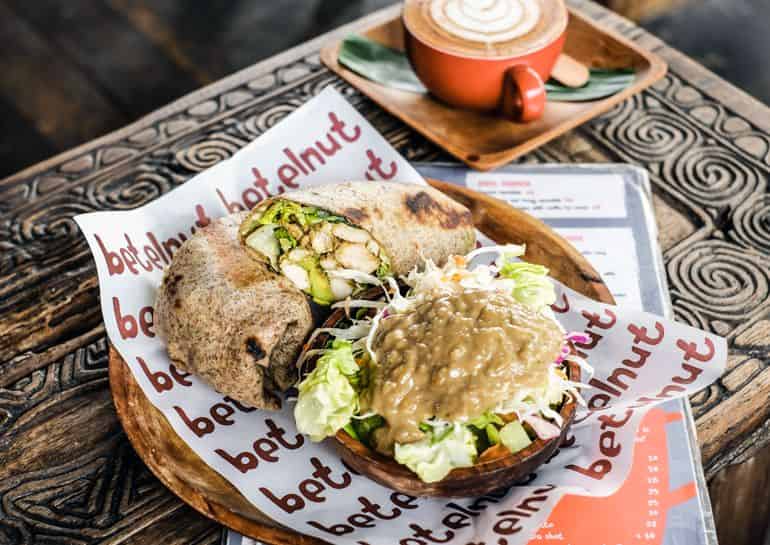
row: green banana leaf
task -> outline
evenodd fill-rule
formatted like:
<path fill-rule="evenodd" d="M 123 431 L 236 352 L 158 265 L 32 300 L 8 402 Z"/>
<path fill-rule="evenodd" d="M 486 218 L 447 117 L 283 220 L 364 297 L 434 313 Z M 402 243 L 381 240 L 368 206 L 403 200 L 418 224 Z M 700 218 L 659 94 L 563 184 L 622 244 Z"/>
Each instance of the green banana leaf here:
<path fill-rule="evenodd" d="M 412 69 L 406 56 L 403 52 L 390 48 L 359 35 L 351 35 L 343 40 L 338 57 L 338 62 L 349 69 L 370 80 L 387 86 L 402 90 L 423 93 L 427 92 L 426 88 L 421 83 Z"/>
<path fill-rule="evenodd" d="M 404 53 L 358 35 L 351 35 L 343 40 L 337 61 L 342 65 L 362 76 L 377 83 L 401 90 L 419 93 L 427 93 L 426 89 L 418 79 Z M 624 89 L 634 81 L 634 72 L 630 69 L 609 70 L 591 69 L 588 83 L 580 88 L 567 87 L 552 79 L 546 83 L 547 99 L 553 101 L 589 101 L 610 96 Z"/>

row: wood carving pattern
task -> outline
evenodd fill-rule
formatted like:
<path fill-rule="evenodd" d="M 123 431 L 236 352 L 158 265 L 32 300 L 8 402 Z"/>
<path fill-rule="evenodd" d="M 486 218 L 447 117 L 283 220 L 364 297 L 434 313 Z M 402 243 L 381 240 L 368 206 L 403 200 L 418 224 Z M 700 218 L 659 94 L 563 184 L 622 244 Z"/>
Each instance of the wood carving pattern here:
<path fill-rule="evenodd" d="M 0 182 L 0 388 L 0 543 L 121 543 L 138 533 L 148 542 L 216 543 L 218 528 L 183 507 L 147 472 L 123 437 L 110 401 L 106 376 L 106 342 L 102 332 L 94 264 L 72 217 L 82 212 L 135 208 L 175 188 L 195 174 L 228 157 L 330 84 L 339 89 L 409 160 L 447 158 L 439 150 L 389 116 L 321 66 L 315 52 L 282 65 L 240 74 L 130 127 L 84 147 L 75 154 Z M 665 258 L 676 314 L 679 320 L 728 336 L 731 347 L 730 371 L 720 382 L 693 397 L 707 470 L 712 472 L 767 441 L 770 346 L 770 197 L 766 191 L 770 172 L 770 136 L 717 101 L 703 94 L 675 71 L 655 87 L 566 136 L 526 156 L 521 162 L 616 160 L 637 163 L 649 169 L 657 198 L 667 212 L 658 219 L 681 226 L 667 246 Z M 635 39 L 644 33 L 587 4 L 587 11 L 610 20 Z M 732 424 L 720 416 L 729 406 Z"/>
<path fill-rule="evenodd" d="M 763 422 L 770 413 L 760 399 L 741 404 L 718 425 L 719 414 L 728 410 L 722 404 L 770 365 L 770 341 L 766 319 L 770 310 L 770 204 L 767 181 L 770 177 L 770 137 L 723 105 L 705 96 L 675 74 L 670 74 L 650 90 L 625 102 L 582 129 L 587 136 L 620 160 L 641 164 L 648 169 L 656 193 L 677 208 L 692 226 L 691 233 L 664 254 L 676 319 L 726 336 L 730 344 L 731 362 L 730 371 L 724 378 L 691 399 L 698 423 L 707 472 L 713 474 L 746 447 L 744 433 L 751 431 L 742 425 L 759 411 Z M 754 449 L 768 440 L 766 435 L 761 438 L 752 437 Z M 748 334 L 751 340 L 748 345 L 737 342 Z"/>
<path fill-rule="evenodd" d="M 67 355 L 63 359 L 33 373 L 0 391 L 0 450 L 4 475 L 0 482 L 0 543 L 34 544 L 44 542 L 84 544 L 120 541 L 134 532 L 138 524 L 151 512 L 153 519 L 179 511 L 181 507 L 176 499 L 159 484 L 138 458 L 120 429 L 107 392 L 107 343 L 104 337 Z M 103 430 L 103 436 L 82 437 L 82 446 L 77 434 L 84 432 L 78 422 L 71 421 L 78 416 L 74 409 L 86 416 L 101 416 L 96 424 Z M 45 430 L 40 421 L 54 422 L 58 430 L 51 429 L 42 440 L 35 440 L 32 432 Z M 89 414 L 85 404 L 106 408 Z M 90 433 L 90 426 L 81 424 Z"/>

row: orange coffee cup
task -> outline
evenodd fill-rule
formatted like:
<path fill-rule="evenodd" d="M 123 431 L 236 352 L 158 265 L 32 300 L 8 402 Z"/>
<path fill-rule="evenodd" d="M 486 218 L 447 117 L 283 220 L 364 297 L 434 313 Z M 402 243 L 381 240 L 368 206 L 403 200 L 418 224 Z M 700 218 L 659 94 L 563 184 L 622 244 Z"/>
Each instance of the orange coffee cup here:
<path fill-rule="evenodd" d="M 511 55 L 478 56 L 452 51 L 429 44 L 411 31 L 407 22 L 403 17 L 406 51 L 411 64 L 419 79 L 432 94 L 447 104 L 458 107 L 486 111 L 498 111 L 511 120 L 519 122 L 528 122 L 538 119 L 544 112 L 546 101 L 546 93 L 544 82 L 548 80 L 565 43 L 567 20 L 566 15 L 559 24 L 564 28 L 552 29 L 553 40 L 534 45 L 531 49 Z"/>

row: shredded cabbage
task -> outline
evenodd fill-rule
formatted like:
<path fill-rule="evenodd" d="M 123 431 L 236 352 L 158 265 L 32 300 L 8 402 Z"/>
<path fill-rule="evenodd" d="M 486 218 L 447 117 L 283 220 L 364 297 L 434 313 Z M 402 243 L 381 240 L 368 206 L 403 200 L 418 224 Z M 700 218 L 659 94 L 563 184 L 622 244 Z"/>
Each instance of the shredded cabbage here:
<path fill-rule="evenodd" d="M 347 328 L 319 328 L 315 329 L 305 344 L 312 345 L 313 341 L 321 334 L 328 333 L 335 339 L 339 339 L 351 341 L 356 341 L 367 334 L 371 325 L 371 319 L 353 320 L 353 323 Z M 326 352 L 327 348 L 305 350 L 295 364 L 299 370 L 306 360 L 313 355 Z M 355 346 L 353 346 L 353 352 L 355 352 Z"/>
<path fill-rule="evenodd" d="M 337 328 L 333 327 L 325 328 L 316 328 L 308 339 L 305 344 L 311 345 L 317 336 L 327 333 L 336 339 L 350 340 L 351 341 L 356 340 L 367 334 L 371 325 L 371 320 L 367 319 L 363 320 L 353 320 L 353 322 L 348 328 Z"/>
<path fill-rule="evenodd" d="M 348 299 L 341 301 L 339 301 L 331 305 L 331 308 L 343 308 L 347 309 L 354 308 L 367 308 L 382 309 L 386 307 L 387 303 L 381 301 L 377 301 L 363 300 Z"/>
<path fill-rule="evenodd" d="M 375 276 L 351 269 L 338 269 L 336 270 L 331 270 L 327 271 L 328 275 L 354 281 L 360 284 L 366 284 L 381 285 L 380 279 Z"/>
<path fill-rule="evenodd" d="M 505 245 L 491 246 L 481 247 L 474 250 L 465 256 L 465 259 L 469 262 L 481 255 L 488 254 L 495 254 L 505 256 L 518 257 L 522 255 L 526 252 L 526 245 L 507 244 Z"/>
<path fill-rule="evenodd" d="M 320 441 L 334 434 L 349 423 L 351 418 L 359 410 L 358 395 L 352 384 L 358 379 L 359 368 L 353 356 L 352 345 L 349 341 L 335 339 L 331 349 L 327 350 L 318 360 L 315 369 L 298 384 L 298 398 L 294 413 L 297 428 L 301 433 L 309 435 L 312 441 Z"/>
<path fill-rule="evenodd" d="M 481 290 L 508 293 L 518 302 L 531 307 L 545 314 L 550 314 L 550 306 L 556 299 L 554 287 L 548 275 L 548 269 L 539 265 L 515 260 L 525 252 L 525 245 L 503 245 L 476 249 L 463 258 L 457 256 L 451 257 L 443 267 L 438 267 L 431 261 L 427 261 L 423 271 L 414 270 L 409 273 L 404 280 L 411 288 L 412 297 L 417 301 L 439 294 L 447 294 L 463 290 Z M 479 264 L 470 269 L 469 264 L 475 258 L 485 254 L 496 254 L 502 265 L 494 264 L 489 265 Z"/>
<path fill-rule="evenodd" d="M 459 424 L 449 425 L 444 427 L 436 426 L 430 431 L 426 432 L 426 437 L 416 442 L 405 444 L 395 443 L 395 460 L 406 466 L 418 475 L 422 481 L 429 483 L 441 480 L 454 468 L 472 466 L 475 462 L 477 454 L 474 435 L 467 427 Z"/>

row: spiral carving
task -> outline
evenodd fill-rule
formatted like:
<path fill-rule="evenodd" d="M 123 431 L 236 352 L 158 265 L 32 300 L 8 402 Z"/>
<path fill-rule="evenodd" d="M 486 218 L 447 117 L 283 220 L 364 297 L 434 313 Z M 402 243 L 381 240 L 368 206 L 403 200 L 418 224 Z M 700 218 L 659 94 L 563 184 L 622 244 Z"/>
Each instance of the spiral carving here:
<path fill-rule="evenodd" d="M 303 96 L 309 96 L 313 97 L 319 94 L 328 87 L 332 87 L 345 97 L 349 102 L 357 98 L 360 100 L 365 96 L 359 90 L 330 72 L 321 77 L 309 79 L 301 84 L 298 88 Z"/>
<path fill-rule="evenodd" d="M 296 109 L 297 105 L 291 104 L 280 104 L 251 116 L 236 125 L 236 129 L 239 134 L 250 140 L 260 135 L 283 119 Z"/>
<path fill-rule="evenodd" d="M 682 305 L 676 304 L 673 307 L 674 319 L 679 322 L 692 326 L 692 327 L 704 330 L 708 329 L 708 324 L 702 315 L 695 310 L 683 304 Z M 677 293 L 671 293 L 676 299 Z"/>
<path fill-rule="evenodd" d="M 696 419 L 705 413 L 711 408 L 718 404 L 722 399 L 722 394 L 717 383 L 711 385 L 690 397 L 690 400 L 693 412 Z"/>
<path fill-rule="evenodd" d="M 732 235 L 741 244 L 770 256 L 770 194 L 765 193 L 754 196 L 746 200 L 736 208 L 733 218 L 734 231 Z"/>
<path fill-rule="evenodd" d="M 647 162 L 660 162 L 693 146 L 698 140 L 698 135 L 694 128 L 674 113 L 661 109 L 650 110 L 645 108 L 641 97 L 637 97 L 632 101 L 626 101 L 614 111 L 606 128 L 607 137 L 622 142 L 624 151 L 632 154 L 635 159 Z"/>
<path fill-rule="evenodd" d="M 724 205 L 743 198 L 758 186 L 763 177 L 751 163 L 743 159 L 727 148 L 713 145 L 693 147 L 673 159 L 673 164 L 667 164 L 669 179 L 699 204 L 713 207 Z"/>
<path fill-rule="evenodd" d="M 676 304 L 696 310 L 710 319 L 742 320 L 756 308 L 767 302 L 770 282 L 770 264 L 766 261 L 748 256 L 743 249 L 722 241 L 711 240 L 696 242 L 671 259 L 667 267 L 672 289 L 679 295 Z M 690 312 L 681 310 L 676 313 L 682 317 Z"/>
<path fill-rule="evenodd" d="M 72 219 L 75 215 L 95 211 L 96 207 L 80 202 L 74 202 L 71 196 L 64 195 L 57 197 L 55 205 L 52 201 L 49 208 L 42 209 L 38 208 L 30 210 L 28 214 L 18 219 L 17 228 L 14 239 L 16 243 L 43 242 L 54 247 L 58 250 L 65 241 L 79 242 L 80 232 L 77 226 Z"/>
<path fill-rule="evenodd" d="M 8 232 L 0 237 L 0 277 L 13 274 L 20 274 L 22 270 L 27 270 L 25 264 L 39 260 L 51 263 L 61 256 L 70 257 L 78 252 L 83 241 L 79 229 L 72 218 L 79 214 L 95 211 L 96 207 L 73 199 L 71 195 L 59 194 L 56 198 L 52 199 L 45 208 L 37 207 L 27 209 L 10 224 Z"/>
<path fill-rule="evenodd" d="M 176 153 L 176 158 L 181 165 L 187 169 L 194 172 L 200 172 L 212 166 L 221 161 L 229 158 L 239 149 L 244 146 L 246 142 L 224 133 L 207 134 L 205 139 L 185 147 Z"/>
<path fill-rule="evenodd" d="M 101 180 L 90 185 L 87 190 L 87 195 L 89 202 L 97 203 L 99 209 L 125 210 L 135 208 L 151 201 L 167 192 L 184 180 L 182 176 L 170 172 L 167 168 L 160 167 L 151 171 L 141 168 L 136 172 L 131 172 L 129 176 L 115 179 L 109 178 Z"/>

